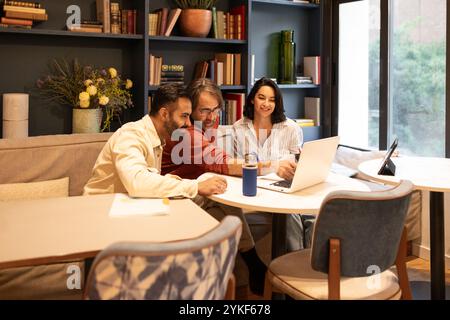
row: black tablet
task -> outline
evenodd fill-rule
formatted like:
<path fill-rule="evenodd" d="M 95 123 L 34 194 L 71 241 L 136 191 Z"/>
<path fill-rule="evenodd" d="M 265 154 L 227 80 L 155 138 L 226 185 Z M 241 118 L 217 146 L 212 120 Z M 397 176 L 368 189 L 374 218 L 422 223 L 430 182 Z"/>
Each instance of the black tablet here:
<path fill-rule="evenodd" d="M 385 171 L 390 161 L 390 159 L 393 153 L 397 147 L 398 143 L 398 138 L 396 138 L 390 147 L 385 156 L 382 162 L 382 164 L 379 170 L 378 175 L 381 175 L 386 174 Z"/>

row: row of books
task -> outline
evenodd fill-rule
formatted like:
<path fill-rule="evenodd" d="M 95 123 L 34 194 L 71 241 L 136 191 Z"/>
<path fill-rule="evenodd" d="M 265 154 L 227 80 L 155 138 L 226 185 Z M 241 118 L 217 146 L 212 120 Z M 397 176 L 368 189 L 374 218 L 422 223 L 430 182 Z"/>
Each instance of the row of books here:
<path fill-rule="evenodd" d="M 212 34 L 215 39 L 241 40 L 245 40 L 245 11 L 246 13 L 245 5 L 240 5 L 240 6 L 233 8 L 227 13 L 218 10 L 214 7 L 212 8 L 213 22 L 213 30 Z"/>
<path fill-rule="evenodd" d="M 31 29 L 34 22 L 44 21 L 48 20 L 48 16 L 45 9 L 43 8 L 41 4 L 34 2 L 12 1 L 5 0 L 3 4 L 3 14 L 0 20 L 0 27 L 10 27 Z"/>
<path fill-rule="evenodd" d="M 219 125 L 232 125 L 243 117 L 243 111 L 245 103 L 245 93 L 224 93 L 223 96 L 225 105 L 221 112 L 219 116 Z"/>
<path fill-rule="evenodd" d="M 96 31 L 90 30 L 94 27 L 84 26 L 81 31 L 79 27 L 78 30 L 70 30 L 72 31 L 85 32 L 100 32 L 116 34 L 136 34 L 137 32 L 136 26 L 137 10 L 131 9 L 133 10 L 123 9 L 120 8 L 120 3 L 116 2 L 112 2 L 109 0 L 96 0 L 96 5 L 97 21 L 101 23 L 101 30 L 99 31 L 98 26 Z"/>
<path fill-rule="evenodd" d="M 181 13 L 181 8 L 172 9 L 166 8 L 161 8 L 156 10 L 148 15 L 149 24 L 149 28 L 148 32 L 149 36 L 170 36 L 175 25 Z"/>
<path fill-rule="evenodd" d="M 199 78 L 203 78 L 207 77 L 214 81 L 218 85 L 241 85 L 241 54 L 223 53 L 216 53 L 214 59 L 209 60 L 205 61 L 201 61 L 197 62 L 194 73 L 194 79 Z"/>

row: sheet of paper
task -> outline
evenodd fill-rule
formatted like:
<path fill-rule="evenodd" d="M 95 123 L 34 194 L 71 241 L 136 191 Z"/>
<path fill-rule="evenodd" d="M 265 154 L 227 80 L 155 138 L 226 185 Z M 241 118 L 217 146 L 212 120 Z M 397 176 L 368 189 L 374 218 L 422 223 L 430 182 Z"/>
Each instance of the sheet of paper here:
<path fill-rule="evenodd" d="M 113 203 L 109 212 L 109 217 L 118 217 L 141 216 L 145 216 L 145 217 L 161 215 L 165 215 L 169 214 L 169 205 L 167 199 L 156 199 L 136 198 L 132 198 L 125 194 L 116 194 Z"/>

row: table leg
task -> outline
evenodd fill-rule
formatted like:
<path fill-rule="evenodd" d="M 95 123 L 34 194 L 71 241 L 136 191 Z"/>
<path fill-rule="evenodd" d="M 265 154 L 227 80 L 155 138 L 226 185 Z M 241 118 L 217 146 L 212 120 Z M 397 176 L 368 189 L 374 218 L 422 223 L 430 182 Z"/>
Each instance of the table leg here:
<path fill-rule="evenodd" d="M 445 251 L 445 244 L 444 237 L 445 233 L 444 214 L 444 194 L 441 192 L 430 192 L 430 253 L 431 275 L 431 300 L 445 300 L 445 261 L 444 257 Z"/>
<path fill-rule="evenodd" d="M 287 253 L 286 234 L 286 214 L 275 214 L 275 212 L 272 216 L 272 259 L 273 259 Z"/>

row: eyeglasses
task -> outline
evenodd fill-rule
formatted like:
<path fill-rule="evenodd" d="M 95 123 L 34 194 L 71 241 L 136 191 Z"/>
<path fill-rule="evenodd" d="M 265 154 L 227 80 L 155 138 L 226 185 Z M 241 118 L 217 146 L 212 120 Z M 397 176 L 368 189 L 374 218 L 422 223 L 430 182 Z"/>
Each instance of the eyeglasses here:
<path fill-rule="evenodd" d="M 213 109 L 203 108 L 200 109 L 200 113 L 203 115 L 210 115 L 212 113 L 215 115 L 219 115 L 220 111 L 221 113 L 221 108 L 219 107 L 217 107 Z"/>

